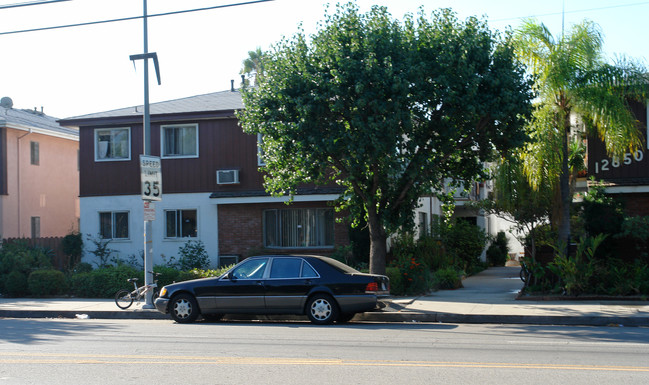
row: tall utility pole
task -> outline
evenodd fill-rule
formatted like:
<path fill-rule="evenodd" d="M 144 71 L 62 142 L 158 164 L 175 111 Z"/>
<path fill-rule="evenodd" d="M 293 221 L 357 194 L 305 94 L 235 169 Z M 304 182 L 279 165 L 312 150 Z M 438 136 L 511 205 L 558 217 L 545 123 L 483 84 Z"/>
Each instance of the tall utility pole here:
<path fill-rule="evenodd" d="M 155 214 L 151 219 L 151 201 L 161 200 L 162 189 L 161 184 L 161 165 L 159 157 L 155 157 L 151 156 L 151 137 L 149 91 L 149 71 L 148 60 L 153 58 L 157 76 L 158 84 L 160 84 L 160 77 L 157 54 L 148 52 L 148 23 L 147 0 L 143 0 L 143 29 L 144 53 L 139 55 L 131 55 L 130 60 L 143 60 L 144 64 L 144 105 L 143 128 L 143 153 L 140 157 L 141 180 L 143 205 L 144 231 L 144 267 L 145 285 L 149 285 L 153 284 L 153 250 L 152 223 L 155 218 Z M 153 308 L 152 291 L 147 291 L 146 303 L 142 308 Z"/>

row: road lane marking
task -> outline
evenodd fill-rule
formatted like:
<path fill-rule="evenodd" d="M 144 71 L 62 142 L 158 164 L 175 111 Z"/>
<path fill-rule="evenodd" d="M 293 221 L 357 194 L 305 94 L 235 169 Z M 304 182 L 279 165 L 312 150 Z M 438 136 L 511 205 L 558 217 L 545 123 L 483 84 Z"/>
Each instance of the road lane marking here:
<path fill-rule="evenodd" d="M 376 360 L 292 358 L 252 357 L 211 357 L 189 356 L 149 355 L 132 355 L 53 353 L 24 353 L 0 352 L 0 363 L 7 364 L 117 364 L 144 365 L 159 364 L 168 365 L 172 364 L 183 365 L 277 365 L 344 366 L 391 367 L 436 367 L 459 368 L 520 369 L 572 370 L 583 371 L 608 371 L 649 372 L 649 366 L 580 365 L 564 364 L 521 363 L 483 362 L 424 361 Z"/>

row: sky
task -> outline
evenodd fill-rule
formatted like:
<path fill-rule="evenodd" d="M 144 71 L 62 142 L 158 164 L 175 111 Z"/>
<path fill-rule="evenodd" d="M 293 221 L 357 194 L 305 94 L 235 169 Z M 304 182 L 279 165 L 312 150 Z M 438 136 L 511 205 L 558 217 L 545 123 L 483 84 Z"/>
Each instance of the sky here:
<path fill-rule="evenodd" d="M 143 19 L 68 28 L 19 33 L 6 33 L 15 31 L 113 19 L 142 16 L 144 0 L 74 0 L 42 5 L 7 8 L 3 6 L 36 0 L 0 0 L 0 97 L 11 96 L 15 108 L 43 110 L 47 115 L 64 118 L 143 104 L 144 77 L 142 61 L 131 62 L 128 56 L 143 53 Z M 276 0 L 266 2 L 164 16 L 150 17 L 148 21 L 148 52 L 156 52 L 159 59 L 162 85 L 157 84 L 152 65 L 150 72 L 150 99 L 152 103 L 231 89 L 230 79 L 239 84 L 242 62 L 256 46 L 266 50 L 285 36 L 293 36 L 301 23 L 307 34 L 317 33 L 317 23 L 325 18 L 327 4 L 335 5 L 338 1 L 318 0 Z M 356 0 L 362 12 L 367 12 L 372 5 L 386 6 L 394 18 L 401 19 L 408 13 L 416 14 L 421 6 L 428 15 L 437 8 L 452 8 L 462 21 L 470 16 L 485 17 L 493 30 L 516 29 L 525 18 L 534 17 L 545 24 L 555 36 L 561 36 L 562 24 L 566 30 L 587 18 L 599 24 L 604 34 L 604 50 L 609 62 L 620 56 L 634 58 L 649 66 L 649 22 L 649 1 L 633 0 L 389 0 Z M 149 15 L 178 11 L 242 3 L 248 0 L 146 0 Z"/>

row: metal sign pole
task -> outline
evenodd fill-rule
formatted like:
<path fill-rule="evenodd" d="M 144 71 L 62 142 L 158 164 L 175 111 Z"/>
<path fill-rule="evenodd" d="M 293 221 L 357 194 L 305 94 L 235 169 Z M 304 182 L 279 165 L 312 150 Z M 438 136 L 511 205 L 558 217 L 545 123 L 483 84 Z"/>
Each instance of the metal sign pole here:
<path fill-rule="evenodd" d="M 151 132 L 150 123 L 149 96 L 149 85 L 148 58 L 145 57 L 148 55 L 148 40 L 147 7 L 147 0 L 143 0 L 143 26 L 144 52 L 145 58 L 143 59 L 144 63 L 144 112 L 143 129 L 144 155 L 151 155 L 151 141 L 150 136 Z M 145 284 L 149 285 L 153 284 L 153 276 L 151 272 L 153 269 L 153 250 L 152 227 L 152 220 L 144 220 L 144 268 Z M 152 295 L 154 291 L 150 290 L 146 296 L 146 302 L 143 308 L 154 308 Z"/>

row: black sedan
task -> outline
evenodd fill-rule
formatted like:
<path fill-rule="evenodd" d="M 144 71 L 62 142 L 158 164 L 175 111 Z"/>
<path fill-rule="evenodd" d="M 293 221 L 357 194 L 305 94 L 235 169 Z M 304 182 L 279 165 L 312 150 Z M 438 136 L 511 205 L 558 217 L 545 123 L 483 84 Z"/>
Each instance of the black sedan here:
<path fill-rule="evenodd" d="M 349 320 L 357 313 L 373 310 L 377 307 L 378 297 L 389 295 L 389 279 L 383 275 L 364 274 L 336 260 L 327 257 L 313 256 L 276 255 L 250 257 L 241 262 L 220 277 L 200 279 L 176 283 L 163 287 L 155 303 L 157 310 L 164 313 L 170 313 L 175 322 L 184 323 L 194 322 L 201 314 L 206 318 L 216 319 L 226 314 L 286 314 L 307 315 L 312 322 L 318 324 L 329 324 L 335 321 L 344 322 Z"/>

